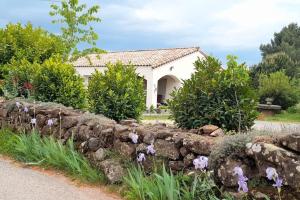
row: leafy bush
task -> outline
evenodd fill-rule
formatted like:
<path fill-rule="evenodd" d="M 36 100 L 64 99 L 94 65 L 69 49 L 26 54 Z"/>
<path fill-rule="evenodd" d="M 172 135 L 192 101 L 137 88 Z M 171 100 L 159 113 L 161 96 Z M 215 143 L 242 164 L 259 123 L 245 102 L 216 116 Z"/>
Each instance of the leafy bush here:
<path fill-rule="evenodd" d="M 9 66 L 3 67 L 14 59 L 18 61 L 24 59 L 31 63 L 37 62 L 38 63 L 43 63 L 47 59 L 49 59 L 52 55 L 57 54 L 63 55 L 67 59 L 68 50 L 63 40 L 59 37 L 46 31 L 41 28 L 35 28 L 29 23 L 24 26 L 19 23 L 17 24 L 9 24 L 4 28 L 0 29 L 0 44 L 1 48 L 0 55 L 0 78 L 2 79 L 4 74 L 6 74 L 10 70 Z"/>
<path fill-rule="evenodd" d="M 300 104 L 296 104 L 298 105 L 295 105 L 291 107 L 290 106 L 287 110 L 288 113 L 296 114 L 294 113 L 299 113 L 300 115 Z"/>
<path fill-rule="evenodd" d="M 69 140 L 65 146 L 55 140 L 54 138 L 50 137 L 41 138 L 37 132 L 33 132 L 27 135 L 23 134 L 17 135 L 8 130 L 0 130 L 0 152 L 12 156 L 18 160 L 25 162 L 28 164 L 39 165 L 46 167 L 53 167 L 66 172 L 70 175 L 79 179 L 83 181 L 94 182 L 99 182 L 104 181 L 103 174 L 96 170 L 91 167 L 87 159 L 77 152 L 74 148 L 73 140 Z"/>
<path fill-rule="evenodd" d="M 91 77 L 88 88 L 88 98 L 90 107 L 93 112 L 102 114 L 117 121 L 128 118 L 132 118 L 139 119 L 142 113 L 145 109 L 145 98 L 143 86 L 143 81 L 135 72 L 135 68 L 132 66 L 126 66 L 119 62 L 115 64 L 108 64 L 107 67 L 108 68 L 103 74 L 98 71 L 95 72 Z"/>
<path fill-rule="evenodd" d="M 19 61 L 13 60 L 8 64 L 6 65 L 10 70 L 6 76 L 5 77 L 5 85 L 4 90 L 7 96 L 20 97 L 20 96 L 29 97 L 33 92 L 33 87 L 32 83 L 34 78 L 34 76 L 39 69 L 40 65 L 37 63 L 31 63 L 25 59 L 23 59 Z"/>
<path fill-rule="evenodd" d="M 209 56 L 203 60 L 198 59 L 195 63 L 196 72 L 192 76 L 190 79 L 184 81 L 183 86 L 178 91 L 174 91 L 172 95 L 173 99 L 168 102 L 172 114 L 176 122 L 180 127 L 189 128 L 196 128 L 208 124 L 213 124 L 228 130 L 245 130 L 251 127 L 257 115 L 256 108 L 257 103 L 255 94 L 250 86 L 250 80 L 248 71 L 243 63 L 239 65 L 236 61 L 236 57 L 230 56 L 227 57 L 228 60 L 226 69 L 222 69 L 220 62 L 215 58 Z"/>
<path fill-rule="evenodd" d="M 34 94 L 36 99 L 41 101 L 48 102 L 55 102 L 60 103 L 66 106 L 71 106 L 75 108 L 83 108 L 85 105 L 85 92 L 83 80 L 78 74 L 77 76 L 75 69 L 70 65 L 63 62 L 59 56 L 55 56 L 45 61 L 42 65 L 34 78 L 33 84 L 34 86 Z"/>
<path fill-rule="evenodd" d="M 287 76 L 281 71 L 277 71 L 279 72 L 275 72 L 268 75 L 263 74 L 260 76 L 259 83 L 259 91 L 260 101 L 261 103 L 265 103 L 266 98 L 273 98 L 273 104 L 282 106 L 283 109 L 286 109 L 297 104 L 299 100 L 299 88 L 298 88 L 296 83 L 294 80 L 290 80 L 288 76 Z"/>

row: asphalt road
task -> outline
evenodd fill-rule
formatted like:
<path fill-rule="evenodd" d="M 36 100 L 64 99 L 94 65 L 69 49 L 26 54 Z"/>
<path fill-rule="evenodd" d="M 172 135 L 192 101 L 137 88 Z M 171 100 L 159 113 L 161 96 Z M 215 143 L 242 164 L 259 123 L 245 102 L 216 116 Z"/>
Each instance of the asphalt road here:
<path fill-rule="evenodd" d="M 114 195 L 107 192 L 102 188 L 98 187 L 93 187 L 80 185 L 72 182 L 67 178 L 54 172 L 45 171 L 29 168 L 25 168 L 17 164 L 12 161 L 7 159 L 0 156 L 0 200 L 121 200 L 120 198 Z"/>

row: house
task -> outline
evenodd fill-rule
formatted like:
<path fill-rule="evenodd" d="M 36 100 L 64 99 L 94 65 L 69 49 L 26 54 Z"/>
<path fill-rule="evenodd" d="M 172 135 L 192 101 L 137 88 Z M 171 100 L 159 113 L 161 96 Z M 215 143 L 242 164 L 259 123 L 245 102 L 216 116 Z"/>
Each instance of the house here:
<path fill-rule="evenodd" d="M 91 54 L 86 57 L 82 57 L 75 61 L 73 64 L 78 74 L 84 77 L 85 83 L 87 85 L 90 75 L 96 70 L 103 72 L 107 63 L 115 63 L 120 60 L 124 64 L 131 64 L 135 66 L 137 74 L 145 79 L 144 80 L 146 95 L 146 105 L 148 109 L 152 104 L 155 108 L 158 103 L 163 103 L 165 100 L 170 98 L 170 93 L 175 89 L 180 87 L 183 80 L 190 78 L 195 69 L 193 64 L 198 58 L 203 59 L 206 55 L 201 51 L 199 47 L 191 47 L 189 48 L 174 48 L 164 49 L 142 50 L 133 51 L 111 52 L 104 54 Z"/>

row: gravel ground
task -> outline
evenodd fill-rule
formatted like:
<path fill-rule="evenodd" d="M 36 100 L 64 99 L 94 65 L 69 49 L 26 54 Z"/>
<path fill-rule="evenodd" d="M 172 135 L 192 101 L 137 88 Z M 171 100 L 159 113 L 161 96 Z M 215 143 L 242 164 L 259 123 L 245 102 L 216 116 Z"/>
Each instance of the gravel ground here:
<path fill-rule="evenodd" d="M 251 127 L 255 130 L 262 131 L 279 132 L 292 133 L 296 132 L 300 132 L 300 123 L 279 122 L 262 121 L 255 121 L 255 123 L 253 127 Z M 142 123 L 147 124 L 154 124 L 158 122 L 165 123 L 169 125 L 173 125 L 175 121 L 171 120 L 142 120 Z"/>
<path fill-rule="evenodd" d="M 47 171 L 37 170 L 30 168 L 25 168 L 17 164 L 12 161 L 2 157 L 0 157 L 0 200 L 121 200 L 120 198 L 114 195 L 104 191 L 99 187 L 80 186 L 71 181 L 67 178 L 54 172 Z"/>
<path fill-rule="evenodd" d="M 277 122 L 259 121 L 255 121 L 255 123 L 253 127 L 254 130 L 264 131 L 277 132 L 282 132 L 289 133 L 300 132 L 300 123 L 295 123 L 281 122 Z"/>

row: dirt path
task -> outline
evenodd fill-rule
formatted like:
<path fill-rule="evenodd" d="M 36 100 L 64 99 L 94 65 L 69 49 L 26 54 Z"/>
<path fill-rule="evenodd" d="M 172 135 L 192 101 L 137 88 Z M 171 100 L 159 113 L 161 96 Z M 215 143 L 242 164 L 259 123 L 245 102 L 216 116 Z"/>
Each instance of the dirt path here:
<path fill-rule="evenodd" d="M 70 180 L 62 175 L 52 171 L 46 171 L 29 168 L 25 168 L 14 162 L 1 156 L 0 157 L 0 200 L 121 200 L 121 198 L 107 192 L 103 188 L 80 185 L 70 181 Z"/>

